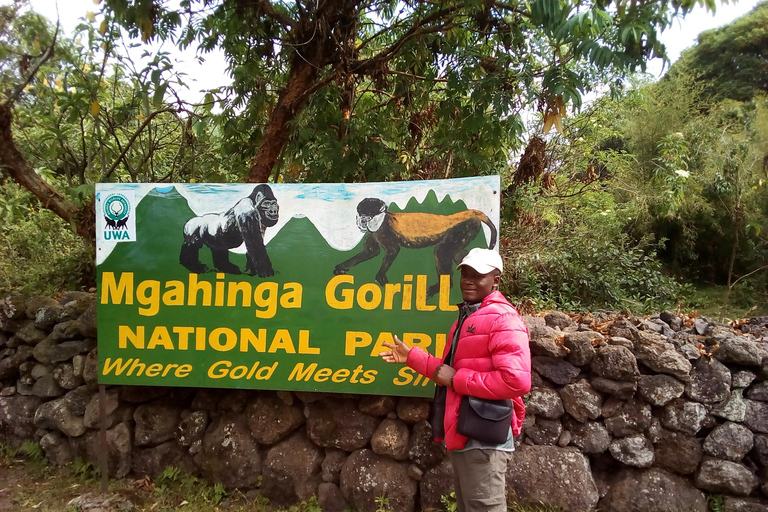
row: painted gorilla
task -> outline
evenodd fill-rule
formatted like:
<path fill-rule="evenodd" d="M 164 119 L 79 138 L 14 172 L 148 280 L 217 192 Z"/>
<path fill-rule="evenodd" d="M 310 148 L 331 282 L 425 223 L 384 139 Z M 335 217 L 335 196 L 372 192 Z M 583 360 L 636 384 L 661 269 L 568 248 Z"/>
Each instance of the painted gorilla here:
<path fill-rule="evenodd" d="M 211 270 L 199 260 L 199 250 L 205 245 L 211 249 L 215 270 L 232 274 L 241 274 L 240 268 L 229 260 L 229 250 L 237 247 L 245 242 L 247 261 L 245 272 L 262 277 L 274 276 L 274 271 L 264 244 L 264 236 L 266 228 L 277 224 L 279 207 L 271 188 L 264 183 L 255 187 L 250 195 L 242 199 L 224 213 L 212 213 L 190 219 L 184 226 L 184 240 L 180 254 L 180 263 L 193 273 L 205 273 Z"/>

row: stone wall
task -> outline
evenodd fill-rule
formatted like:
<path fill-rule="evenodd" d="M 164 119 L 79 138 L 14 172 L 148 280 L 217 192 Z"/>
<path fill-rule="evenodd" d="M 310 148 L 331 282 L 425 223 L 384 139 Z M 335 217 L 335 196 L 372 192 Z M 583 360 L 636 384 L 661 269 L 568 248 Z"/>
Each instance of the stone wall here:
<path fill-rule="evenodd" d="M 768 511 L 768 337 L 768 318 L 756 318 L 736 329 L 701 319 L 682 318 L 667 312 L 643 320 L 607 314 L 575 318 L 558 311 L 542 317 L 527 317 L 533 356 L 533 389 L 526 399 L 528 415 L 507 474 L 508 489 L 521 497 L 583 512 L 597 506 L 602 511 L 707 511 L 706 493 L 723 494 L 727 512 Z M 156 475 L 170 464 L 222 484 L 266 496 L 273 504 L 284 507 L 316 495 L 325 511 L 339 511 L 351 506 L 364 511 L 376 510 L 375 498 L 386 495 L 393 510 L 442 509 L 441 497 L 452 491 L 452 470 L 443 447 L 430 439 L 427 400 L 378 396 L 333 395 L 316 393 L 109 386 L 106 393 L 109 469 L 114 477 Z M 16 446 L 27 440 L 38 440 L 50 462 L 63 465 L 78 456 L 97 463 L 99 450 L 95 296 L 70 292 L 59 301 L 44 297 L 9 296 L 0 302 L 0 441 Z"/>

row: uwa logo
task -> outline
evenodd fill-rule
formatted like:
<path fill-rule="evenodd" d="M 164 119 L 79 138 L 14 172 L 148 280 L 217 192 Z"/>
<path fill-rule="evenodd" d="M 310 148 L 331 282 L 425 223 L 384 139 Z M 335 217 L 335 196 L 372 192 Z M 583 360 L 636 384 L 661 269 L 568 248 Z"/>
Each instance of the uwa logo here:
<path fill-rule="evenodd" d="M 132 210 L 130 198 L 121 193 L 113 193 L 108 195 L 102 202 L 102 210 L 105 222 L 104 228 L 102 234 L 104 240 L 132 241 L 135 237 L 135 231 L 131 216 Z"/>

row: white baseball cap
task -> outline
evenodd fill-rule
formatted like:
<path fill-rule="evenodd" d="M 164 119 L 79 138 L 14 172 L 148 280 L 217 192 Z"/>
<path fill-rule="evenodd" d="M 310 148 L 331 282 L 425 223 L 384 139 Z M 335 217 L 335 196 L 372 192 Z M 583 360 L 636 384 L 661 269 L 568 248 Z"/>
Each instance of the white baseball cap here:
<path fill-rule="evenodd" d="M 499 254 L 492 249 L 475 248 L 470 250 L 457 267 L 458 268 L 464 265 L 469 266 L 481 274 L 487 274 L 496 269 L 503 273 L 503 263 Z"/>

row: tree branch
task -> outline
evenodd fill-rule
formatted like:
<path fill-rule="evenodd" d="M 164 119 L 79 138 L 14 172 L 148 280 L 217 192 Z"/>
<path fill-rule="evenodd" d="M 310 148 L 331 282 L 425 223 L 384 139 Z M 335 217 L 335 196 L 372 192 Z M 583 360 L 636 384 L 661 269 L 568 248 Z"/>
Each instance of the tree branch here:
<path fill-rule="evenodd" d="M 59 29 L 59 25 L 57 21 L 56 29 L 51 43 L 23 82 L 17 86 L 15 90 L 11 94 L 4 103 L 11 104 L 15 102 L 21 94 L 26 86 L 32 81 L 42 65 L 53 56 L 55 46 L 57 39 Z"/>

